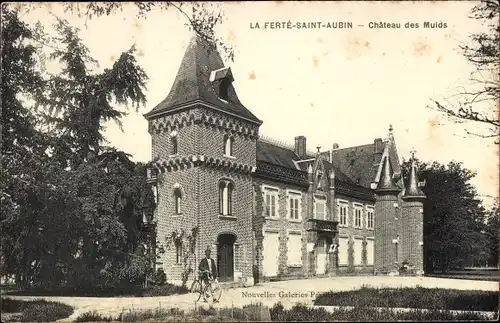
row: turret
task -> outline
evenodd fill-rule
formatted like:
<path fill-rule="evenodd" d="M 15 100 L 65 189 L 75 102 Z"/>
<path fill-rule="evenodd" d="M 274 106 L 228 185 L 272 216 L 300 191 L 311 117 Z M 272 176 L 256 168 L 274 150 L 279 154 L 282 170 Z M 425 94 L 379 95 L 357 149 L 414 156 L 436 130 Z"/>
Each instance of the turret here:
<path fill-rule="evenodd" d="M 375 195 L 376 199 L 375 206 L 375 233 L 375 254 L 374 269 L 375 273 L 387 274 L 396 272 L 398 267 L 397 261 L 398 245 L 398 196 L 401 191 L 394 178 L 393 168 L 389 152 L 389 138 L 386 142 L 382 158 L 382 166 L 379 180 L 375 189 Z M 391 126 L 390 131 L 393 131 Z"/>
<path fill-rule="evenodd" d="M 402 206 L 401 233 L 401 255 L 402 261 L 407 261 L 415 267 L 417 274 L 424 274 L 423 265 L 423 250 L 424 246 L 423 227 L 423 204 L 426 198 L 420 187 L 417 175 L 417 167 L 415 157 L 415 151 L 412 151 L 411 166 L 407 184 L 402 197 L 403 201 Z"/>

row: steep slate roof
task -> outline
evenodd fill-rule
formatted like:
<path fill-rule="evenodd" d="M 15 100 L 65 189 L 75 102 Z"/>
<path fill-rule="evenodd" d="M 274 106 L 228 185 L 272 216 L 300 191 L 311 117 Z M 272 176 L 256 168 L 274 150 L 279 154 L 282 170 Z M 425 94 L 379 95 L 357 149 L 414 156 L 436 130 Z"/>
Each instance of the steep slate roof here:
<path fill-rule="evenodd" d="M 267 162 L 273 164 L 279 165 L 288 168 L 297 169 L 293 161 L 294 160 L 300 160 L 299 156 L 292 150 L 285 148 L 261 140 L 257 140 L 257 160 Z"/>
<path fill-rule="evenodd" d="M 355 183 L 362 186 L 370 188 L 370 184 L 375 179 L 378 169 L 378 163 L 375 164 L 373 155 L 374 151 L 374 144 L 367 144 L 369 145 L 364 145 L 340 149 L 334 150 L 332 153 L 332 163 L 338 167 Z"/>
<path fill-rule="evenodd" d="M 228 90 L 228 97 L 227 101 L 223 101 L 218 97 L 210 80 L 210 74 L 214 71 L 224 68 L 224 63 L 214 44 L 208 41 L 201 36 L 195 34 L 191 39 L 186 50 L 174 82 L 167 97 L 150 111 L 144 115 L 148 119 L 161 114 L 178 109 L 181 105 L 199 100 L 215 105 L 219 109 L 226 113 L 240 117 L 255 123 L 261 124 L 262 122 L 246 108 L 242 105 L 237 96 L 234 87 L 230 84 Z"/>
<path fill-rule="evenodd" d="M 298 169 L 293 161 L 297 161 L 302 159 L 292 150 L 275 144 L 273 144 L 265 141 L 259 140 L 257 142 L 257 161 L 260 161 L 284 167 L 294 169 Z M 351 178 L 344 173 L 338 165 L 333 164 L 325 160 L 324 159 L 323 163 L 327 172 L 333 168 L 335 172 L 335 178 L 343 182 L 350 184 L 357 185 Z M 312 156 L 306 156 L 309 158 L 315 158 Z"/>

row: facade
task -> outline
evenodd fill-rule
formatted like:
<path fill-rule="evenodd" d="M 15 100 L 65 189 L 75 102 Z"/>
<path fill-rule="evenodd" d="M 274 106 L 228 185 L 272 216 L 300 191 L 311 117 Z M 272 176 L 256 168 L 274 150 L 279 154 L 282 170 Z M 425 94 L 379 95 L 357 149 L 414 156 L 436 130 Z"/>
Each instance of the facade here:
<path fill-rule="evenodd" d="M 153 168 L 148 176 L 156 196 L 157 204 L 152 220 L 156 229 L 157 241 L 162 244 L 170 238 L 173 232 L 191 232 L 193 228 L 199 228 L 192 258 L 195 269 L 206 248 L 210 248 L 218 267 L 220 280 L 241 282 L 248 285 L 267 280 L 354 274 L 390 274 L 396 272 L 404 259 L 414 266 L 419 273 L 423 273 L 423 204 L 425 197 L 420 189 L 414 164 L 408 179 L 402 179 L 398 155 L 391 127 L 385 140 L 377 139 L 366 145 L 340 149 L 335 143 L 329 151 L 308 152 L 306 137 L 297 135 L 294 146 L 287 146 L 259 136 L 261 121 L 240 102 L 232 84 L 234 80 L 230 67 L 225 67 L 216 47 L 199 36 L 194 36 L 189 44 L 172 87 L 167 97 L 147 114 L 152 142 Z M 170 281 L 178 281 L 186 270 L 184 259 L 189 246 L 180 244 L 161 253 L 158 266 L 162 266 Z"/>

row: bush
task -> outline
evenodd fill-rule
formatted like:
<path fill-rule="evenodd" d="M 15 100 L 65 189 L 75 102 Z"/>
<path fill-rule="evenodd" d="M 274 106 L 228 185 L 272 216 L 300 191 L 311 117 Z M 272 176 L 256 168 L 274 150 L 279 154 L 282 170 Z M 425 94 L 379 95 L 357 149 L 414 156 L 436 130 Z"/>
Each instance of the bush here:
<path fill-rule="evenodd" d="M 154 286 L 146 288 L 143 288 L 140 294 L 135 296 L 142 296 L 146 297 L 155 296 L 167 296 L 177 294 L 185 294 L 189 292 L 187 287 L 183 286 L 180 286 L 168 283 L 163 284 L 165 285 L 159 286 Z"/>
<path fill-rule="evenodd" d="M 498 292 L 480 291 L 452 290 L 433 288 L 431 289 L 419 287 L 415 288 L 381 289 L 369 288 L 364 285 L 361 289 L 352 291 L 336 292 L 329 292 L 318 295 L 314 303 L 316 305 L 333 306 L 378 307 L 424 308 L 431 309 L 463 310 L 472 311 L 494 311 L 498 310 Z"/>
<path fill-rule="evenodd" d="M 109 322 L 114 320 L 111 316 L 107 317 L 104 316 L 95 311 L 90 311 L 79 315 L 76 319 L 75 322 Z"/>
<path fill-rule="evenodd" d="M 129 284 L 125 285 L 119 285 L 111 288 L 111 287 L 104 289 L 91 286 L 84 289 L 77 289 L 68 287 L 55 289 L 56 290 L 42 290 L 36 289 L 28 291 L 18 291 L 7 293 L 5 294 L 12 295 L 49 296 L 73 296 L 96 297 L 106 297 L 129 296 L 141 297 L 162 296 L 168 296 L 176 294 L 183 294 L 188 293 L 188 288 L 168 283 L 163 284 L 165 285 L 158 286 L 156 285 L 144 288 L 140 285 Z"/>
<path fill-rule="evenodd" d="M 276 303 L 271 309 L 271 321 L 278 321 L 286 322 L 295 321 L 354 321 L 369 322 L 392 321 L 435 321 L 478 320 L 480 321 L 487 320 L 486 316 L 481 315 L 471 312 L 456 314 L 450 311 L 440 311 L 436 310 L 430 311 L 414 310 L 407 312 L 394 311 L 390 309 L 385 309 L 379 310 L 371 308 L 356 307 L 351 309 L 343 308 L 336 309 L 331 313 L 322 308 L 309 308 L 300 304 L 296 305 L 289 310 L 286 310 L 281 303 Z"/>
<path fill-rule="evenodd" d="M 62 303 L 42 300 L 26 301 L 21 301 L 7 298 L 1 300 L 2 313 L 21 313 L 17 320 L 24 322 L 50 322 L 69 317 L 73 312 L 73 308 L 70 306 Z"/>

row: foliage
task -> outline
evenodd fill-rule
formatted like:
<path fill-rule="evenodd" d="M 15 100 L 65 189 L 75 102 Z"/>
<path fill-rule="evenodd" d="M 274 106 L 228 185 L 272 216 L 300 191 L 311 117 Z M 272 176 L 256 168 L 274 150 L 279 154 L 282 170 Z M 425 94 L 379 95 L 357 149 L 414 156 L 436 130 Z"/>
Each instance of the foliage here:
<path fill-rule="evenodd" d="M 194 260 L 195 262 L 196 247 L 197 239 L 199 231 L 199 226 L 194 226 L 189 233 L 182 229 L 173 231 L 170 236 L 166 238 L 167 242 L 166 247 L 170 249 L 180 246 L 182 251 L 182 266 L 183 270 L 181 276 L 182 282 L 182 286 L 185 287 L 187 286 L 187 281 L 191 273 L 193 273 L 195 267 Z"/>
<path fill-rule="evenodd" d="M 363 286 L 359 290 L 336 292 L 332 292 L 323 293 L 317 296 L 314 305 L 331 306 L 379 307 L 408 308 L 441 309 L 450 310 L 483 311 L 496 311 L 498 308 L 498 292 L 458 290 L 449 290 L 445 289 L 416 287 L 417 288 L 396 288 L 398 289 L 386 288 L 380 289 Z"/>
<path fill-rule="evenodd" d="M 488 240 L 489 254 L 488 264 L 498 267 L 499 263 L 499 259 L 500 241 L 499 243 L 500 235 L 500 207 L 498 203 L 491 208 L 491 209 L 487 211 L 487 216 L 485 229 L 485 233 Z"/>
<path fill-rule="evenodd" d="M 113 293 L 134 289 L 147 282 L 152 273 L 152 267 L 164 249 L 156 240 L 152 214 L 155 207 L 154 198 L 146 182 L 146 169 L 148 165 L 133 162 L 128 154 L 108 146 L 103 134 L 105 121 L 114 121 L 119 124 L 125 113 L 122 107 L 138 109 L 144 105 L 147 76 L 136 60 L 134 47 L 126 49 L 112 65 L 99 72 L 94 69 L 97 63 L 79 36 L 79 30 L 52 12 L 50 4 L 16 3 L 2 5 L 2 35 L 1 44 L 2 66 L 2 165 L 0 169 L 1 243 L 2 275 L 14 274 L 22 290 L 43 290 L 48 292 L 99 293 Z M 140 19 L 153 9 L 180 11 L 198 34 L 215 39 L 213 27 L 222 20 L 222 13 L 208 8 L 214 5 L 196 3 L 187 5 L 179 3 L 134 2 Z M 127 3 L 63 3 L 66 13 L 82 15 L 88 19 L 118 13 Z M 32 27 L 21 20 L 22 14 L 40 7 L 55 18 L 55 35 L 47 35 L 39 22 Z M 50 60 L 59 62 L 63 71 L 52 75 L 44 68 L 46 52 Z M 192 15 L 186 14 L 185 8 L 192 8 Z"/>
<path fill-rule="evenodd" d="M 214 29 L 217 25 L 223 21 L 225 15 L 218 5 L 213 3 L 193 2 L 172 2 L 168 1 L 162 2 L 151 2 L 138 1 L 129 3 L 113 2 L 91 2 L 87 3 L 69 2 L 63 3 L 64 11 L 69 14 L 74 14 L 80 17 L 85 17 L 87 21 L 98 18 L 103 16 L 116 15 L 123 11 L 124 8 L 133 8 L 136 14 L 136 19 L 145 19 L 150 12 L 157 10 L 164 12 L 170 10 L 178 11 L 185 19 L 185 26 L 189 28 L 204 38 L 217 45 L 228 60 L 234 61 L 234 51 L 232 47 L 224 41 L 222 37 L 216 36 Z M 18 8 L 22 8 L 24 11 L 29 12 L 43 5 L 36 5 L 26 3 L 22 4 L 16 4 Z M 44 5 L 47 10 L 51 12 L 50 5 Z"/>
<path fill-rule="evenodd" d="M 278 303 L 271 308 L 271 321 L 305 321 L 314 322 L 327 321 L 325 322 L 340 321 L 381 322 L 404 321 L 438 321 L 445 320 L 449 321 L 456 320 L 476 320 L 481 321 L 487 319 L 487 317 L 473 312 L 455 313 L 451 311 L 440 311 L 436 310 L 430 311 L 425 311 L 416 309 L 411 311 L 405 312 L 388 309 L 379 310 L 372 308 L 361 307 L 347 308 L 339 308 L 329 312 L 322 308 L 310 308 L 302 304 L 296 304 L 289 310 L 283 308 L 282 304 Z"/>
<path fill-rule="evenodd" d="M 113 321 L 113 317 L 107 317 L 100 314 L 96 311 L 89 311 L 79 315 L 75 320 L 75 322 L 109 322 Z"/>
<path fill-rule="evenodd" d="M 127 297 L 143 297 L 166 296 L 189 293 L 188 292 L 187 288 L 173 284 L 167 283 L 161 286 L 150 286 L 146 287 L 135 284 L 124 284 L 112 286 L 97 287 L 91 286 L 87 288 L 75 288 L 72 286 L 67 286 L 48 290 L 44 288 L 34 288 L 29 291 L 15 291 L 4 293 L 8 295 L 35 296 L 72 296 L 95 297 L 116 297 L 120 296 Z"/>
<path fill-rule="evenodd" d="M 78 36 L 78 32 L 62 20 L 57 20 L 58 45 L 52 56 L 64 65 L 62 73 L 43 78 L 36 68 L 36 50 L 31 44 L 42 32 L 34 32 L 18 18 L 18 13 L 4 6 L 2 12 L 2 58 L 4 69 L 2 74 L 3 128 L 2 165 L 1 174 L 2 212 L 1 217 L 3 274 L 13 273 L 23 289 L 37 287 L 52 289 L 64 284 L 79 288 L 94 286 L 98 289 L 124 283 L 137 283 L 143 280 L 150 265 L 149 253 L 139 248 L 144 244 L 149 247 L 151 237 L 143 228 L 143 213 L 150 214 L 155 205 L 152 195 L 146 184 L 146 165 L 132 162 L 126 153 L 103 146 L 102 123 L 110 119 L 119 120 L 123 114 L 111 102 L 140 105 L 146 101 L 143 92 L 146 76 L 133 57 L 133 49 L 126 51 L 112 67 L 99 74 L 93 74 L 86 64 L 93 61 Z M 40 110 L 33 110 L 27 102 L 27 98 L 35 102 Z"/>
<path fill-rule="evenodd" d="M 418 163 L 418 179 L 427 183 L 422 189 L 427 197 L 424 206 L 424 253 L 426 272 L 431 273 L 436 270 L 446 271 L 455 267 L 462 267 L 471 262 L 486 258 L 485 252 L 487 241 L 483 233 L 485 217 L 485 210 L 482 205 L 475 188 L 469 181 L 476 175 L 471 171 L 462 167 L 462 163 L 453 161 L 445 165 L 436 162 L 432 163 Z M 403 175 L 407 178 L 411 166 L 411 162 L 403 162 L 402 167 Z"/>
<path fill-rule="evenodd" d="M 25 301 L 21 301 L 7 298 L 3 298 L 1 301 L 2 313 L 15 313 L 20 312 L 19 321 L 24 322 L 50 322 L 69 317 L 73 313 L 73 309 L 71 306 L 58 302 L 51 302 L 43 300 Z"/>
<path fill-rule="evenodd" d="M 496 138 L 498 144 L 500 125 L 498 105 L 500 98 L 500 80 L 499 76 L 500 60 L 500 49 L 498 45 L 500 42 L 500 8 L 498 0 L 483 0 L 472 9 L 472 19 L 480 19 L 489 29 L 488 33 L 481 32 L 481 33 L 472 34 L 470 38 L 471 44 L 466 44 L 461 47 L 465 56 L 469 62 L 476 66 L 476 71 L 470 75 L 469 79 L 472 83 L 468 89 L 460 89 L 459 92 L 460 101 L 455 105 L 451 105 L 436 101 L 432 108 L 442 112 L 453 120 L 457 122 L 471 121 L 487 127 L 486 131 L 482 133 L 471 132 L 466 129 L 466 133 L 486 138 L 491 137 Z"/>

